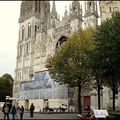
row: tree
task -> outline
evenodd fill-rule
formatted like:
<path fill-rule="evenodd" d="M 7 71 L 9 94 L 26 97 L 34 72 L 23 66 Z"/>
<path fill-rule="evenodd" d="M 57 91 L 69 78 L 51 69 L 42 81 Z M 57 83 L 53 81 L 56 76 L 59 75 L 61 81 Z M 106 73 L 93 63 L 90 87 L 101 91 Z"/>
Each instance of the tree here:
<path fill-rule="evenodd" d="M 113 97 L 113 112 L 115 109 L 115 95 L 119 85 L 120 81 L 119 79 L 120 75 L 119 76 L 120 68 L 120 28 L 120 12 L 115 12 L 112 14 L 112 18 L 107 20 L 103 23 L 101 25 L 97 30 L 95 34 L 94 41 L 95 45 L 95 49 L 97 57 L 98 62 L 101 64 L 100 70 L 102 74 L 102 76 L 106 81 L 109 85 L 112 91 Z"/>
<path fill-rule="evenodd" d="M 85 84 L 89 82 L 89 78 L 91 71 L 89 65 L 89 54 L 92 49 L 93 49 L 92 42 L 92 41 L 94 30 L 90 28 L 89 29 L 83 30 L 79 30 L 78 32 L 74 32 L 68 39 L 66 42 L 60 49 L 56 50 L 55 54 L 50 58 L 48 59 L 48 63 L 47 67 L 48 67 L 52 78 L 53 78 L 58 82 L 61 84 L 67 84 L 71 87 L 76 86 L 78 87 L 78 112 L 81 113 L 81 89 Z"/>
<path fill-rule="evenodd" d="M 100 101 L 101 91 L 103 88 L 104 82 L 105 82 L 103 78 L 102 79 L 103 73 L 102 69 L 101 71 L 101 66 L 102 64 L 100 60 L 99 61 L 98 52 L 96 49 L 92 49 L 94 50 L 91 52 L 91 57 L 90 64 L 92 71 L 92 77 L 91 75 L 92 80 L 91 80 L 93 87 L 97 90 L 98 96 L 98 109 L 100 109 Z"/>
<path fill-rule="evenodd" d="M 9 74 L 5 74 L 1 77 L 0 78 L 0 101 L 5 101 L 7 95 L 8 96 L 12 96 L 13 86 L 13 79 L 11 75 Z"/>

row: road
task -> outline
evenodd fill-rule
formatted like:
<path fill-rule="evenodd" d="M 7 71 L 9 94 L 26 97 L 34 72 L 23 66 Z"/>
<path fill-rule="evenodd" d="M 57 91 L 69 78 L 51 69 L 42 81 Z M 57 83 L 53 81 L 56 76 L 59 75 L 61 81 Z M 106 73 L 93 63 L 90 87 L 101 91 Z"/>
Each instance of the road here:
<path fill-rule="evenodd" d="M 24 113 L 24 115 L 23 119 L 35 119 L 40 120 L 38 119 L 43 120 L 48 119 L 52 120 L 51 119 L 57 120 L 58 119 L 67 120 L 65 119 L 70 120 L 77 120 L 77 114 L 75 113 L 64 113 L 56 114 L 58 113 L 53 114 L 53 113 L 42 114 L 38 113 L 34 113 L 34 117 L 32 118 L 31 118 L 29 113 Z M 0 112 L 0 119 L 3 119 L 4 116 L 2 112 Z M 12 115 L 10 113 L 9 117 L 10 115 L 10 119 L 12 119 Z M 19 113 L 18 115 L 18 120 L 19 118 Z"/>

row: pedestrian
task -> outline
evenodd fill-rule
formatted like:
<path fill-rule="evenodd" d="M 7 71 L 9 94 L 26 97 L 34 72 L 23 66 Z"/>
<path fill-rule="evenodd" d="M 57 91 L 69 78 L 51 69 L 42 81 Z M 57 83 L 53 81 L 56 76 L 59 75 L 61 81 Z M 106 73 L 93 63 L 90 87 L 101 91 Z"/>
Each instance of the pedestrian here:
<path fill-rule="evenodd" d="M 12 119 L 13 120 L 17 119 L 16 118 L 17 110 L 14 104 L 11 109 Z"/>
<path fill-rule="evenodd" d="M 95 118 L 94 117 L 94 113 L 89 104 L 88 106 L 87 104 L 86 109 L 86 110 L 88 113 L 86 117 L 90 119 L 90 120 L 94 120 Z"/>
<path fill-rule="evenodd" d="M 31 103 L 30 108 L 30 117 L 33 117 L 33 114 L 35 107 L 33 104 L 34 103 Z"/>
<path fill-rule="evenodd" d="M 18 105 L 16 108 L 17 111 L 16 116 L 17 120 L 20 112 L 20 107 Z"/>
<path fill-rule="evenodd" d="M 24 109 L 23 104 L 20 109 L 20 120 L 23 120 Z"/>
<path fill-rule="evenodd" d="M 2 111 L 4 114 L 4 120 L 9 120 L 9 108 L 7 104 L 5 103 L 3 106 Z"/>

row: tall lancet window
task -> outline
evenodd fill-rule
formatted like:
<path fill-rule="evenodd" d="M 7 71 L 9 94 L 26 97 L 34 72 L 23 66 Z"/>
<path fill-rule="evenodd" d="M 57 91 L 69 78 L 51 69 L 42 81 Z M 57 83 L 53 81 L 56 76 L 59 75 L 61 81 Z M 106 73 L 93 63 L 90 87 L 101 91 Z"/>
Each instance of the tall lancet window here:
<path fill-rule="evenodd" d="M 20 45 L 19 48 L 19 54 L 21 57 L 22 53 L 22 45 Z"/>
<path fill-rule="evenodd" d="M 25 34 L 25 30 L 23 26 L 22 31 L 22 40 L 24 40 Z"/>
<path fill-rule="evenodd" d="M 28 38 L 31 37 L 31 25 L 28 25 Z"/>
<path fill-rule="evenodd" d="M 29 50 L 29 46 L 27 42 L 26 44 L 26 54 L 28 54 Z"/>
<path fill-rule="evenodd" d="M 37 12 L 37 1 L 35 1 L 35 12 Z"/>
<path fill-rule="evenodd" d="M 37 29 L 37 25 L 35 25 L 35 35 L 36 37 Z"/>

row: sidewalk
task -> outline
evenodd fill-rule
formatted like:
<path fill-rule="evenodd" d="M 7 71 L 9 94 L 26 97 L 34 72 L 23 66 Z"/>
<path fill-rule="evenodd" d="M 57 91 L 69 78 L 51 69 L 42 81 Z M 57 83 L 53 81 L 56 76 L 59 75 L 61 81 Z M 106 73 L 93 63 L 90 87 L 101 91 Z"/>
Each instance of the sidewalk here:
<path fill-rule="evenodd" d="M 24 119 L 28 120 L 32 119 L 37 120 L 61 120 L 59 119 L 64 120 L 77 120 L 78 118 L 77 119 L 77 114 L 75 113 L 57 113 L 59 114 L 55 113 L 56 114 L 52 113 L 48 112 L 50 113 L 44 113 L 43 115 L 42 111 L 40 114 L 40 112 L 34 113 L 34 117 L 32 118 L 30 117 L 30 113 L 29 112 L 25 112 L 23 118 Z M 4 116 L 2 112 L 0 112 L 0 119 L 3 119 Z M 12 115 L 10 113 L 10 119 L 12 119 Z M 18 120 L 19 118 L 19 113 L 18 115 Z"/>

